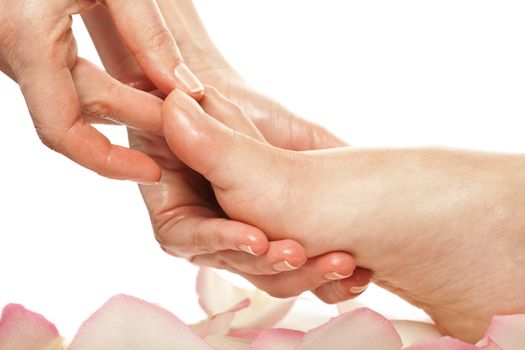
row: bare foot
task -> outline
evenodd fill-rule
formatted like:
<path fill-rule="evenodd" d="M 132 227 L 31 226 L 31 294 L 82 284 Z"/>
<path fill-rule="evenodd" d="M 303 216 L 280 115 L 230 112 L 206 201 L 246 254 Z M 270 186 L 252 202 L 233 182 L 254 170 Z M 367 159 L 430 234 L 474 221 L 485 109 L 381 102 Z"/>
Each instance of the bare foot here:
<path fill-rule="evenodd" d="M 524 157 L 437 150 L 358 150 L 347 148 L 308 152 L 296 152 L 279 149 L 238 133 L 220 123 L 221 115 L 209 116 L 189 97 L 176 90 L 166 101 L 163 108 L 164 129 L 169 146 L 178 157 L 210 181 L 221 206 L 231 218 L 259 227 L 272 239 L 291 238 L 304 244 L 310 257 L 334 250 L 344 250 L 354 254 L 358 265 L 373 270 L 377 283 L 427 311 L 445 333 L 474 342 L 480 338 L 492 315 L 525 312 L 525 271 L 521 268 L 525 262 L 525 163 Z M 208 104 L 207 110 L 212 112 L 213 106 Z"/>

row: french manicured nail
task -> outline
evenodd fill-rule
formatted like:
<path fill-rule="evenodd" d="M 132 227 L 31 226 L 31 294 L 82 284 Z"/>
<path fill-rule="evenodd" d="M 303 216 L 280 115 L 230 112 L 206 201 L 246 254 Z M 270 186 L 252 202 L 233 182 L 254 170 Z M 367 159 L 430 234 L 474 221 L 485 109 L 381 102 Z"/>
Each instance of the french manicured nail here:
<path fill-rule="evenodd" d="M 139 185 L 150 186 L 154 186 L 159 185 L 159 182 L 157 181 L 150 182 L 146 181 L 136 180 L 138 181 L 132 180 L 133 181 L 139 184 Z"/>
<path fill-rule="evenodd" d="M 176 78 L 187 91 L 193 94 L 198 94 L 204 92 L 204 87 L 197 77 L 194 75 L 185 63 L 179 63 L 175 69 L 174 72 Z"/>
<path fill-rule="evenodd" d="M 245 252 L 255 256 L 256 255 L 251 246 L 252 245 L 241 244 L 237 247 L 240 249 Z"/>
<path fill-rule="evenodd" d="M 280 272 L 291 271 L 296 269 L 299 267 L 296 267 L 289 263 L 288 261 L 284 260 L 276 263 L 272 266 L 274 270 Z"/>
<path fill-rule="evenodd" d="M 369 285 L 365 285 L 363 286 L 354 286 L 350 288 L 350 292 L 353 294 L 359 294 L 366 290 L 368 286 Z"/>
<path fill-rule="evenodd" d="M 348 275 L 342 275 L 338 273 L 334 272 L 330 272 L 324 275 L 324 277 L 325 279 L 330 280 L 339 280 L 347 278 L 351 276 L 352 274 L 352 273 Z"/>

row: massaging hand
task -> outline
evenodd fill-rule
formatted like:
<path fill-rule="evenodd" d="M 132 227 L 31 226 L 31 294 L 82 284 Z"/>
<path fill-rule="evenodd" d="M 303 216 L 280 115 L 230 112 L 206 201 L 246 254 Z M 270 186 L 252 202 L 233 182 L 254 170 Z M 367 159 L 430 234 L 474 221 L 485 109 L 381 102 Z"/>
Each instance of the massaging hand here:
<path fill-rule="evenodd" d="M 77 46 L 71 29 L 72 15 L 84 12 L 99 3 L 104 4 L 108 10 L 120 36 L 150 80 L 166 94 L 176 87 L 198 97 L 203 93 L 203 87 L 183 62 L 175 41 L 165 24 L 154 0 L 137 0 L 132 2 L 124 0 L 39 0 L 31 1 L 5 0 L 0 2 L 0 69 L 18 82 L 25 98 L 37 132 L 44 144 L 88 168 L 108 177 L 148 183 L 158 181 L 160 174 L 158 166 L 148 157 L 136 151 L 113 145 L 89 123 L 94 120 L 107 119 L 149 130 L 159 130 L 158 119 L 154 120 L 148 114 L 154 101 L 152 97 L 118 83 L 86 61 L 77 57 Z"/>
<path fill-rule="evenodd" d="M 133 147 L 151 155 L 161 166 L 163 176 L 158 186 L 142 186 L 141 190 L 149 210 L 157 237 L 166 252 L 189 259 L 196 263 L 214 266 L 242 273 L 260 287 L 280 296 L 292 296 L 311 289 L 320 297 L 329 302 L 335 302 L 351 298 L 362 292 L 370 277 L 368 272 L 358 269 L 352 277 L 344 279 L 353 271 L 355 265 L 351 256 L 341 253 L 330 253 L 307 261 L 303 246 L 292 240 L 269 241 L 261 231 L 251 226 L 232 220 L 226 220 L 216 202 L 208 182 L 179 161 L 168 148 L 164 138 L 152 133 L 130 130 L 130 141 Z M 196 23 L 186 17 L 184 21 L 166 14 L 168 26 L 178 35 L 177 40 L 188 64 L 198 71 L 201 78 L 220 83 L 224 88 L 226 80 L 234 83 L 236 89 L 227 89 L 251 112 L 258 108 L 256 124 L 263 130 L 264 137 L 281 146 L 297 149 L 328 147 L 342 145 L 340 141 L 321 128 L 296 117 L 271 100 L 249 89 L 223 60 L 213 46 L 205 50 L 210 56 L 202 55 L 200 49 L 206 43 L 211 44 L 206 38 L 194 36 L 194 32 L 185 31 L 185 25 Z M 97 8 L 83 16 L 106 68 L 116 78 L 141 89 L 150 90 L 155 88 L 148 80 L 120 41 L 106 10 Z M 177 14 L 179 9 L 195 14 L 187 2 L 178 2 L 181 6 L 168 9 L 170 14 Z M 155 115 L 160 116 L 160 99 L 158 108 L 151 113 L 153 120 Z M 254 126 L 247 120 L 236 124 L 241 127 L 247 123 L 250 129 Z M 190 35 L 196 40 L 189 40 Z M 219 94 L 211 89 L 212 94 Z"/>
<path fill-rule="evenodd" d="M 222 268 L 242 275 L 260 288 L 277 297 L 286 297 L 295 296 L 305 291 L 312 290 L 321 298 L 329 303 L 348 299 L 362 293 L 370 278 L 369 270 L 355 269 L 355 264 L 352 257 L 346 253 L 336 252 L 322 254 L 308 260 L 303 246 L 291 239 L 276 240 L 268 242 L 265 233 L 254 227 L 237 220 L 226 220 L 208 181 L 183 163 L 171 152 L 164 138 L 136 130 L 130 130 L 130 141 L 134 147 L 150 155 L 159 162 L 164 172 L 159 186 L 142 186 L 141 191 L 148 207 L 159 242 L 166 252 L 175 256 L 182 256 L 199 265 Z M 212 110 L 224 117 L 222 121 L 236 130 L 251 135 L 265 143 L 264 137 L 237 107 L 223 97 L 214 88 L 207 86 L 205 96 L 201 102 L 208 110 Z M 248 211 L 256 210 L 247 202 L 243 204 Z"/>

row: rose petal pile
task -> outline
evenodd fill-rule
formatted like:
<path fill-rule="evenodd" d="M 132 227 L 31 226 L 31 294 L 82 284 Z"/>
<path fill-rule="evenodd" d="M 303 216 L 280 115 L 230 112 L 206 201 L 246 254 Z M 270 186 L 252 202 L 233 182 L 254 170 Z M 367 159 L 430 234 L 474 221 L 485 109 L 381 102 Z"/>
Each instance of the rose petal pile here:
<path fill-rule="evenodd" d="M 11 304 L 4 307 L 0 321 L 0 350 L 145 350 L 149 349 L 164 350 L 178 349 L 205 350 L 215 349 L 242 350 L 292 350 L 341 349 L 412 350 L 439 349 L 454 350 L 520 350 L 525 349 L 525 315 L 495 316 L 482 340 L 476 346 L 448 337 L 443 337 L 432 324 L 412 321 L 390 321 L 368 308 L 358 307 L 353 303 L 350 309 L 320 326 L 306 332 L 290 329 L 271 328 L 287 315 L 294 303 L 294 299 L 276 300 L 257 290 L 247 290 L 234 286 L 209 269 L 200 270 L 197 281 L 197 291 L 201 307 L 208 315 L 207 319 L 195 325 L 187 325 L 174 315 L 161 307 L 130 296 L 122 295 L 114 296 L 82 324 L 76 336 L 69 342 L 61 337 L 56 327 L 42 316 L 28 310 L 17 304 Z"/>

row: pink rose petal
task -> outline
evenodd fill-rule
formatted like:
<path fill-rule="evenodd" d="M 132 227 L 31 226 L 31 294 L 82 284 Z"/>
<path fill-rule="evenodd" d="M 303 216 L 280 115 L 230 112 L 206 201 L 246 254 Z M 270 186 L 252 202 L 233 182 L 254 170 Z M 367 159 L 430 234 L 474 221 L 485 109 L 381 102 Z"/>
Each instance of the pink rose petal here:
<path fill-rule="evenodd" d="M 18 304 L 9 304 L 3 310 L 0 320 L 0 350 L 54 350 L 62 349 L 63 345 L 63 340 L 60 336 L 55 326 L 47 320 L 41 315 L 30 311 Z"/>
<path fill-rule="evenodd" d="M 244 330 L 238 330 L 232 331 L 227 335 L 240 339 L 244 339 L 248 341 L 250 343 L 258 337 L 265 330 L 255 329 L 246 329 Z"/>
<path fill-rule="evenodd" d="M 392 320 L 391 322 L 402 340 L 403 346 L 409 346 L 421 340 L 426 340 L 439 338 L 443 336 L 434 324 L 424 322 L 405 320 Z"/>
<path fill-rule="evenodd" d="M 354 299 L 351 299 L 346 301 L 337 303 L 336 306 L 340 314 L 348 312 L 350 312 L 356 309 L 365 307 L 365 305 Z"/>
<path fill-rule="evenodd" d="M 210 346 L 193 332 L 187 325 L 165 309 L 133 297 L 122 295 L 117 295 L 109 300 L 84 323 L 73 340 L 68 350 L 170 350 L 174 349 L 211 350 Z"/>
<path fill-rule="evenodd" d="M 232 284 L 220 277 L 210 268 L 200 268 L 197 278 L 196 289 L 199 299 L 199 303 L 204 311 L 210 316 L 224 312 L 232 307 L 247 297 L 250 293 L 243 289 L 233 286 Z"/>
<path fill-rule="evenodd" d="M 362 308 L 343 314 L 316 328 L 307 332 L 296 350 L 307 350 L 328 349 L 332 350 L 347 349 L 399 350 L 402 346 L 401 339 L 390 322 L 378 313 L 366 308 Z"/>
<path fill-rule="evenodd" d="M 503 348 L 498 345 L 495 341 L 490 338 L 486 338 L 482 341 L 477 344 L 476 343 L 478 350 L 502 350 Z"/>
<path fill-rule="evenodd" d="M 294 350 L 297 346 L 302 340 L 304 336 L 304 332 L 294 330 L 286 329 L 270 329 L 261 332 L 251 345 L 250 350 Z"/>
<path fill-rule="evenodd" d="M 525 349 L 525 314 L 516 314 L 518 315 L 498 316 L 494 316 L 486 332 L 485 337 L 494 340 L 503 350 L 521 350 Z"/>
<path fill-rule="evenodd" d="M 481 347 L 476 346 L 462 341 L 457 339 L 446 336 L 437 339 L 425 340 L 419 342 L 403 350 L 501 350 L 499 346 L 493 342 L 490 342 L 485 345 Z"/>
<path fill-rule="evenodd" d="M 249 298 L 251 302 L 249 307 L 237 313 L 231 325 L 233 329 L 260 329 L 269 328 L 273 326 L 283 318 L 290 310 L 294 303 L 294 299 L 278 299 L 272 298 L 265 293 L 259 290 L 247 290 L 233 285 L 229 282 L 222 278 L 210 268 L 201 268 L 197 278 L 197 292 L 199 296 L 199 303 L 203 309 L 210 317 L 217 314 L 222 313 L 236 305 L 245 298 Z"/>
<path fill-rule="evenodd" d="M 211 335 L 207 337 L 206 336 L 205 340 L 213 349 L 220 350 L 248 350 L 250 346 L 249 342 L 244 339 L 239 339 L 234 337 L 219 335 Z M 271 349 L 266 349 L 269 350 Z"/>
<path fill-rule="evenodd" d="M 226 335 L 230 333 L 231 325 L 235 317 L 237 312 L 248 307 L 250 304 L 250 300 L 246 298 L 238 304 L 233 307 L 227 311 L 213 316 L 206 322 L 204 324 L 200 330 L 196 330 L 200 337 L 206 337 L 210 335 Z"/>

